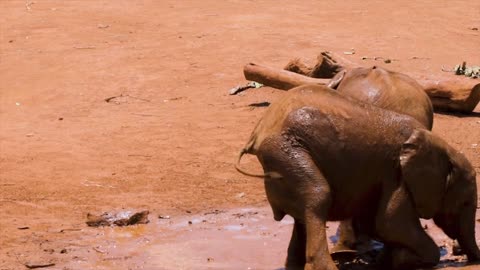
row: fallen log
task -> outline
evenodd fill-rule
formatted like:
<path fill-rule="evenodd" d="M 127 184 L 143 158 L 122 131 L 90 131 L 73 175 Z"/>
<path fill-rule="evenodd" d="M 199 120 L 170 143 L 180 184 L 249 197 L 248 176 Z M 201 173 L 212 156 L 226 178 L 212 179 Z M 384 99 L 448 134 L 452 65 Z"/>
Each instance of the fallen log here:
<path fill-rule="evenodd" d="M 330 52 L 325 51 L 320 53 L 317 57 L 317 63 L 313 66 L 309 66 L 304 63 L 298 58 L 290 61 L 285 67 L 284 70 L 290 71 L 310 77 L 317 78 L 330 78 L 334 77 L 337 73 L 346 68 L 358 67 L 358 65 L 340 56 L 333 54 Z"/>
<path fill-rule="evenodd" d="M 430 98 L 434 107 L 435 111 L 449 111 L 465 113 L 469 113 L 473 111 L 480 100 L 480 81 L 473 79 L 448 76 L 447 78 L 433 78 L 412 74 L 411 76 L 417 80 Z M 328 85 L 331 79 L 322 79 L 310 77 L 285 70 L 272 68 L 251 63 L 244 66 L 244 75 L 247 80 L 255 81 L 271 87 L 283 90 L 288 90 L 294 87 L 306 84 L 311 84 Z"/>
<path fill-rule="evenodd" d="M 244 75 L 247 80 L 258 82 L 267 86 L 283 90 L 288 90 L 297 86 L 305 84 L 319 84 L 326 85 L 331 79 L 321 79 L 313 78 L 285 70 L 272 68 L 259 65 L 252 63 L 250 63 L 244 66 Z"/>
<path fill-rule="evenodd" d="M 438 111 L 448 111 L 466 113 L 471 113 L 480 101 L 480 80 L 477 80 L 464 77 L 456 77 L 448 76 L 448 78 L 428 78 L 420 76 L 411 76 L 415 78 L 424 89 L 431 100 L 435 110 Z"/>

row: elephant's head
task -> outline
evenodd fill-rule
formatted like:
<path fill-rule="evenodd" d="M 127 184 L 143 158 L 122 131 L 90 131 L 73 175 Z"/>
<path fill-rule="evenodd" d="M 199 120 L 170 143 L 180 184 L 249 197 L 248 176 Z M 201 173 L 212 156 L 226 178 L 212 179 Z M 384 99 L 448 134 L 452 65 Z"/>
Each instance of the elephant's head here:
<path fill-rule="evenodd" d="M 415 130 L 407 141 L 403 144 L 400 159 L 402 177 L 409 191 L 418 213 L 421 218 L 434 218 L 435 223 L 451 238 L 457 240 L 470 261 L 480 260 L 480 252 L 475 240 L 475 216 L 477 205 L 477 197 L 476 174 L 474 168 L 465 157 L 450 146 L 444 141 L 427 130 Z"/>

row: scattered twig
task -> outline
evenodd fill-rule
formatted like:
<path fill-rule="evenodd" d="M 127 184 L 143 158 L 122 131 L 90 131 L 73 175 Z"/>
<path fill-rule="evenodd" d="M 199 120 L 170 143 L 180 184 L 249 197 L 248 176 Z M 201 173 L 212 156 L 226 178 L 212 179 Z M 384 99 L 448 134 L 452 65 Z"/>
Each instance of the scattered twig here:
<path fill-rule="evenodd" d="M 149 155 L 135 154 L 130 154 L 127 156 L 132 157 L 142 157 L 151 158 L 152 156 L 153 155 Z"/>
<path fill-rule="evenodd" d="M 268 107 L 270 104 L 270 102 L 260 102 L 258 103 L 252 103 L 247 106 L 251 107 Z"/>
<path fill-rule="evenodd" d="M 251 81 L 253 82 L 250 82 L 245 85 L 240 85 L 233 88 L 229 90 L 229 94 L 231 95 L 235 95 L 247 89 L 252 88 L 258 88 L 263 87 L 263 84 L 257 82 Z"/>
<path fill-rule="evenodd" d="M 104 99 L 105 102 L 109 103 L 114 100 L 114 99 L 123 97 L 135 99 L 140 100 L 146 102 L 150 102 L 152 101 L 147 99 L 136 97 L 136 96 L 120 94 L 120 95 L 109 97 Z"/>
<path fill-rule="evenodd" d="M 35 4 L 36 3 L 32 1 L 28 1 L 25 3 L 25 7 L 27 11 L 30 11 L 31 9 L 31 5 Z"/>
<path fill-rule="evenodd" d="M 416 60 L 428 60 L 431 58 L 427 57 L 420 57 L 414 56 L 409 59 Z"/>
<path fill-rule="evenodd" d="M 83 229 L 70 228 L 66 228 L 68 229 L 62 229 L 58 232 L 63 233 L 69 231 L 80 231 Z"/>
<path fill-rule="evenodd" d="M 102 250 L 101 250 L 95 247 L 92 248 L 92 249 L 99 253 L 103 254 L 107 252 Z"/>
<path fill-rule="evenodd" d="M 48 267 L 55 266 L 55 263 L 41 264 L 30 264 L 26 263 L 28 264 L 23 264 L 29 269 L 44 268 Z"/>
<path fill-rule="evenodd" d="M 212 211 L 205 212 L 204 215 L 209 215 L 213 214 L 215 215 L 223 213 L 225 213 L 225 210 L 220 210 L 216 209 Z"/>
<path fill-rule="evenodd" d="M 139 116 L 152 117 L 161 117 L 161 115 L 148 114 L 138 113 L 132 113 L 130 114 Z"/>
<path fill-rule="evenodd" d="M 393 59 L 376 56 L 374 57 L 369 57 L 365 56 L 360 59 L 365 60 L 382 60 L 386 63 L 391 63 L 393 61 L 400 61 L 397 59 Z"/>
<path fill-rule="evenodd" d="M 370 57 L 364 56 L 360 59 L 365 60 L 373 60 L 384 59 L 383 57 L 379 57 L 375 56 L 376 57 Z"/>
<path fill-rule="evenodd" d="M 183 97 L 175 97 L 171 98 L 162 100 L 165 102 L 179 100 L 185 98 Z"/>
<path fill-rule="evenodd" d="M 26 230 L 31 229 L 27 226 L 23 226 L 25 227 L 19 227 L 16 229 L 22 230 Z"/>
<path fill-rule="evenodd" d="M 121 95 L 109 97 L 104 99 L 105 102 L 109 103 L 111 101 L 116 98 L 123 97 L 123 94 L 119 94 Z"/>
<path fill-rule="evenodd" d="M 87 180 L 86 180 L 81 183 L 85 186 L 89 186 L 102 187 L 115 188 L 114 186 L 110 185 L 104 185 L 100 184 Z"/>
<path fill-rule="evenodd" d="M 77 49 L 94 49 L 97 47 L 93 46 L 75 46 L 72 48 Z"/>

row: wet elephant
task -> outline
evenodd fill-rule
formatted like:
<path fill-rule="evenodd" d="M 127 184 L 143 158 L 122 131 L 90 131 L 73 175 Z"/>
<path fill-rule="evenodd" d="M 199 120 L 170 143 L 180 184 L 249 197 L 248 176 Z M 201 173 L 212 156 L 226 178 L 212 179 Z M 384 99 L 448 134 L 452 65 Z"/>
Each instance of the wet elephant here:
<path fill-rule="evenodd" d="M 421 86 L 412 78 L 404 74 L 383 69 L 375 66 L 370 68 L 363 68 L 363 67 L 347 69 L 341 71 L 334 76 L 328 85 L 331 88 L 351 97 L 374 105 L 378 107 L 404 114 L 412 117 L 422 124 L 426 129 L 431 130 L 433 123 L 433 108 L 430 99 Z M 361 232 L 362 230 L 358 224 L 354 227 L 351 220 L 341 222 L 339 229 L 339 239 L 333 251 L 339 251 L 353 249 L 357 249 L 357 246 L 368 246 L 368 238 Z"/>
<path fill-rule="evenodd" d="M 325 229 L 327 220 L 359 219 L 369 225 L 371 236 L 383 242 L 391 252 L 390 269 L 407 269 L 433 266 L 439 262 L 439 248 L 422 228 L 418 218 L 432 219 L 451 239 L 457 239 L 470 261 L 480 260 L 480 253 L 475 240 L 475 215 L 477 200 L 475 171 L 466 158 L 413 118 L 361 102 L 323 86 L 302 86 L 291 90 L 287 94 L 271 105 L 255 128 L 238 161 L 246 153 L 256 155 L 264 170 L 264 174 L 256 175 L 243 171 L 237 162 L 237 169 L 244 174 L 263 177 L 267 196 L 276 220 L 280 220 L 287 214 L 293 217 L 295 221 L 286 262 L 287 269 L 337 270 L 329 252 Z"/>

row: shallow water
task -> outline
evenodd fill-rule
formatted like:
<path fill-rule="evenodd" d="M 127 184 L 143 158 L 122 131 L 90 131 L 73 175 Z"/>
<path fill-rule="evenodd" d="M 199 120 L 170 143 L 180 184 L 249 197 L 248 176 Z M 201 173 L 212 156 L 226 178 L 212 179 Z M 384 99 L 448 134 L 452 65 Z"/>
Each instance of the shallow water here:
<path fill-rule="evenodd" d="M 88 233 L 79 241 L 88 251 L 77 250 L 79 259 L 71 261 L 65 265 L 66 269 L 115 269 L 119 267 L 123 269 L 276 269 L 282 269 L 291 232 L 293 221 L 291 217 L 286 217 L 280 222 L 274 221 L 269 208 L 253 208 L 209 212 L 195 215 L 173 216 L 168 219 L 158 219 L 151 213 L 149 224 L 124 227 L 116 227 L 94 228 L 89 232 L 96 232 L 95 237 Z M 480 269 L 480 266 L 465 266 L 465 259 L 460 256 L 451 256 L 451 241 L 430 221 L 421 221 L 428 227 L 428 231 L 440 247 L 442 258 L 439 267 L 443 269 Z M 330 246 L 336 239 L 335 233 L 339 224 L 335 222 L 329 222 L 327 231 Z M 363 264 L 345 264 L 340 266 L 342 270 L 371 270 L 371 266 Z M 381 242 L 374 247 L 381 248 Z"/>

